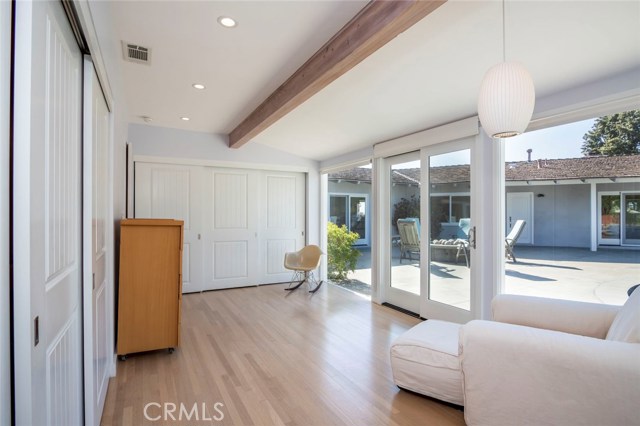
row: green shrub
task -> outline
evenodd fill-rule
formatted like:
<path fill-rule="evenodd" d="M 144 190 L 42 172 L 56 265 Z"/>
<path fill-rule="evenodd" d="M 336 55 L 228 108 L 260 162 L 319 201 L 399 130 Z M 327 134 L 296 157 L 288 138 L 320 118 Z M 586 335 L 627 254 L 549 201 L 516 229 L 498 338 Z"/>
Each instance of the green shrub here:
<path fill-rule="evenodd" d="M 397 228 L 397 223 L 398 219 L 411 218 L 420 218 L 420 196 L 411 195 L 409 198 L 401 198 L 399 202 L 394 205 L 393 217 L 392 222 L 393 226 Z M 448 206 L 431 205 L 431 238 L 438 238 L 442 229 L 441 222 L 446 222 L 448 219 Z"/>
<path fill-rule="evenodd" d="M 411 195 L 409 199 L 402 197 L 399 202 L 394 205 L 394 211 L 392 221 L 392 225 L 397 226 L 398 219 L 411 218 L 420 218 L 420 197 L 416 197 L 415 195 Z"/>
<path fill-rule="evenodd" d="M 360 252 L 351 246 L 360 238 L 358 234 L 354 232 L 350 232 L 344 224 L 340 227 L 329 221 L 327 238 L 328 248 L 328 266 L 329 278 L 335 280 L 342 280 L 346 279 L 347 273 L 355 270 L 357 262 Z"/>

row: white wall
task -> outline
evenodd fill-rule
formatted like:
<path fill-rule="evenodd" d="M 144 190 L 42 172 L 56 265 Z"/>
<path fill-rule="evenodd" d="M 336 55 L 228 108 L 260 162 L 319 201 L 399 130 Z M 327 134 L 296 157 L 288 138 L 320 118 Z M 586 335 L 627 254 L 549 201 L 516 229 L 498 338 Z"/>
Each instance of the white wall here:
<path fill-rule="evenodd" d="M 203 164 L 212 163 L 216 165 L 234 167 L 239 166 L 260 169 L 274 169 L 303 171 L 307 173 L 307 204 L 306 208 L 307 220 L 307 243 L 318 244 L 320 240 L 320 186 L 319 163 L 312 160 L 306 159 L 253 142 L 237 149 L 228 148 L 226 136 L 207 133 L 189 131 L 138 124 L 129 124 L 128 141 L 132 144 L 134 158 L 151 157 L 175 159 L 177 164 L 181 161 L 199 161 Z"/>
<path fill-rule="evenodd" d="M 10 365 L 10 323 L 9 302 L 10 286 L 9 265 L 9 248 L 10 244 L 9 233 L 9 136 L 9 108 L 10 72 L 11 66 L 10 57 L 11 35 L 11 9 L 12 3 L 7 1 L 0 1 L 0 139 L 0 425 L 9 425 L 11 412 Z"/>

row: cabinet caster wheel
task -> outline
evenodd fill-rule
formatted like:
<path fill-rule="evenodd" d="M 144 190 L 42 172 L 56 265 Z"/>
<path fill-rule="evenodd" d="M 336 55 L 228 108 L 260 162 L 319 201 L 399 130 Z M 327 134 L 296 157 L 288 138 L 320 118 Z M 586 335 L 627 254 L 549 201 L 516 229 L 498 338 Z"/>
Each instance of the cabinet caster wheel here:
<path fill-rule="evenodd" d="M 174 352 L 174 348 L 168 348 L 168 350 L 169 354 L 175 353 Z"/>
<path fill-rule="evenodd" d="M 120 355 L 119 357 L 120 361 L 126 361 L 127 359 L 127 355 Z"/>

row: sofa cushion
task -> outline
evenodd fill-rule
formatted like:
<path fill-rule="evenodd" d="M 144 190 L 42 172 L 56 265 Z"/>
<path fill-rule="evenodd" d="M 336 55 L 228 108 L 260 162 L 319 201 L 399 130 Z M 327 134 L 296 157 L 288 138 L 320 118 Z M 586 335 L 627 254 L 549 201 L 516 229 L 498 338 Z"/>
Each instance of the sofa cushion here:
<path fill-rule="evenodd" d="M 417 325 L 403 334 L 391 345 L 391 365 L 393 373 L 394 381 L 399 387 L 459 405 L 463 405 L 462 386 L 462 379 L 458 354 L 458 340 L 460 325 L 443 321 L 429 320 Z"/>
<path fill-rule="evenodd" d="M 413 327 L 398 338 L 392 345 L 391 351 L 396 357 L 420 364 L 456 370 L 460 370 L 460 363 L 458 357 L 458 339 L 460 324 L 453 323 L 435 320 L 427 320 Z"/>
<path fill-rule="evenodd" d="M 616 316 L 606 336 L 606 340 L 618 341 L 630 343 L 640 343 L 640 291 L 634 291 Z"/>

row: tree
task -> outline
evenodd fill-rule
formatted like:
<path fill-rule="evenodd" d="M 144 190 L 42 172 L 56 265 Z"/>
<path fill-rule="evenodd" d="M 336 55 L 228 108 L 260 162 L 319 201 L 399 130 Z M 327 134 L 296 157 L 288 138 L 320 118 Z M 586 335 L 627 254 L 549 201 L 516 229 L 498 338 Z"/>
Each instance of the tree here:
<path fill-rule="evenodd" d="M 640 154 L 640 110 L 633 110 L 598 118 L 591 129 L 583 137 L 582 153 L 586 155 L 603 155 L 608 156 Z"/>

